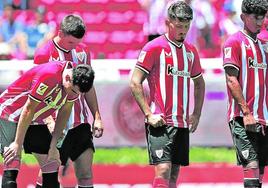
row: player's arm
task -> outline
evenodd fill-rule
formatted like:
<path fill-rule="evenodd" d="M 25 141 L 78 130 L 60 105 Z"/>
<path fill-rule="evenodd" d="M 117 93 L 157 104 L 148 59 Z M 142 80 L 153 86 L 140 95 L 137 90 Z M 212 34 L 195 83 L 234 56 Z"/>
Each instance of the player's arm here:
<path fill-rule="evenodd" d="M 20 157 L 21 153 L 22 147 L 26 133 L 28 128 L 31 123 L 35 113 L 35 110 L 39 103 L 38 101 L 34 100 L 29 97 L 24 106 L 22 111 L 18 122 L 16 134 L 14 142 L 10 144 L 10 146 L 5 150 L 4 155 L 5 163 L 7 163 L 11 162 L 14 158 L 19 157 Z"/>
<path fill-rule="evenodd" d="M 192 132 L 193 133 L 197 128 L 201 114 L 202 109 L 204 100 L 205 88 L 205 83 L 202 75 L 200 75 L 200 76 L 194 79 L 193 78 L 194 86 L 194 107 L 193 112 L 190 117 L 190 125 L 191 123 L 190 132 Z"/>
<path fill-rule="evenodd" d="M 137 103 L 144 114 L 148 124 L 149 124 L 155 127 L 161 126 L 167 123 L 165 121 L 161 116 L 154 115 L 151 111 L 145 96 L 143 86 L 142 84 L 145 79 L 147 75 L 146 73 L 138 68 L 135 68 L 130 82 L 130 86 L 132 94 L 134 97 Z"/>
<path fill-rule="evenodd" d="M 237 78 L 238 78 L 239 74 L 239 70 L 234 67 L 230 66 L 227 66 L 223 69 L 225 69 L 227 86 L 229 88 L 232 95 L 234 99 L 237 103 L 239 105 L 240 109 L 242 112 L 243 113 L 244 125 L 248 127 L 245 127 L 250 129 L 249 130 L 251 129 L 250 126 L 249 127 L 247 125 L 255 125 L 256 123 L 256 122 L 250 111 L 250 110 L 244 97 L 242 91 L 240 84 Z"/>
<path fill-rule="evenodd" d="M 59 109 L 58 114 L 55 123 L 55 127 L 53 132 L 52 135 L 52 139 L 50 145 L 48 160 L 59 160 L 59 155 L 58 151 L 56 147 L 58 140 L 61 138 L 62 134 L 63 131 L 66 125 L 70 115 L 72 109 L 73 103 L 74 102 L 67 102 Z"/>
<path fill-rule="evenodd" d="M 101 137 L 103 133 L 103 124 L 102 122 L 100 113 L 98 105 L 97 97 L 94 85 L 93 86 L 86 94 L 85 92 L 85 98 L 88 105 L 88 107 L 89 107 L 94 119 L 93 126 L 93 135 L 98 138 L 99 137 Z"/>

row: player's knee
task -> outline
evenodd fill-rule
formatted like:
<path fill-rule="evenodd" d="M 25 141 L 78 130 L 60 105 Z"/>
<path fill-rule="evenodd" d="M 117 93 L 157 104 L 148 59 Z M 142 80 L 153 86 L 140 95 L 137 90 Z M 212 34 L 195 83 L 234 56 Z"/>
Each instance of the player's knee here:
<path fill-rule="evenodd" d="M 3 174 L 2 181 L 2 188 L 17 188 L 17 186 L 16 179 L 18 174 L 18 170 L 5 170 Z"/>
<path fill-rule="evenodd" d="M 171 165 L 164 163 L 166 164 L 160 164 L 156 165 L 156 175 L 160 177 L 162 177 L 166 179 L 169 179 L 170 177 L 171 169 Z"/>
<path fill-rule="evenodd" d="M 57 172 L 60 165 L 60 163 L 56 160 L 52 160 L 54 161 L 50 161 L 44 164 L 41 168 L 43 174 L 46 173 L 50 173 Z"/>
<path fill-rule="evenodd" d="M 60 188 L 60 185 L 58 179 L 58 172 L 54 172 L 50 173 L 43 173 L 42 176 L 43 180 L 42 185 L 43 188 Z"/>
<path fill-rule="evenodd" d="M 244 167 L 243 171 L 244 169 L 244 187 L 247 188 L 256 188 L 260 187 L 259 174 L 259 170 L 258 166 L 255 165 L 258 163 L 251 163 L 245 167 Z"/>

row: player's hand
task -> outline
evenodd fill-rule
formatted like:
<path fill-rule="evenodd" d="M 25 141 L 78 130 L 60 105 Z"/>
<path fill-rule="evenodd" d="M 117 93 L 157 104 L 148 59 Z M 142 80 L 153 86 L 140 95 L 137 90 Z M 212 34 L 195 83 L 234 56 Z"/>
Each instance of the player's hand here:
<path fill-rule="evenodd" d="M 4 151 L 3 155 L 4 159 L 4 163 L 7 165 L 11 162 L 16 158 L 20 158 L 21 154 L 21 152 L 22 148 L 17 144 L 18 143 L 12 142 L 9 146 L 4 148 Z"/>
<path fill-rule="evenodd" d="M 201 115 L 191 114 L 189 118 L 190 129 L 188 130 L 192 133 L 194 133 L 196 130 L 199 123 L 200 116 Z"/>
<path fill-rule="evenodd" d="M 93 131 L 92 129 L 94 137 L 98 138 L 102 136 L 103 134 L 104 128 L 101 120 L 95 120 L 93 124 Z"/>
<path fill-rule="evenodd" d="M 243 120 L 246 131 L 254 132 L 258 132 L 261 130 L 258 130 L 257 123 L 252 114 L 250 113 L 248 114 L 243 116 Z"/>
<path fill-rule="evenodd" d="M 146 119 L 146 123 L 147 123 L 152 126 L 156 128 L 156 127 L 160 127 L 164 125 L 166 125 L 166 121 L 164 119 L 162 115 L 158 114 L 151 114 L 149 115 L 148 115 Z"/>
<path fill-rule="evenodd" d="M 51 147 L 48 152 L 48 156 L 47 161 L 54 161 L 55 160 L 59 162 L 59 164 L 61 164 L 59 150 L 55 147 Z"/>

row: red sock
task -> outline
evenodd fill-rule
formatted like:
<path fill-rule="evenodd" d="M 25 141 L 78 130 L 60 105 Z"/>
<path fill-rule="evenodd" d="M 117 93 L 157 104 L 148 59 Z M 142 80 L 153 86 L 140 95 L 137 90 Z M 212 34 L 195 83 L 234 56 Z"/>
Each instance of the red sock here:
<path fill-rule="evenodd" d="M 169 186 L 169 181 L 163 178 L 159 177 L 158 178 L 154 178 L 153 184 L 153 188 L 168 188 Z"/>
<path fill-rule="evenodd" d="M 176 182 L 169 182 L 169 188 L 177 188 Z"/>

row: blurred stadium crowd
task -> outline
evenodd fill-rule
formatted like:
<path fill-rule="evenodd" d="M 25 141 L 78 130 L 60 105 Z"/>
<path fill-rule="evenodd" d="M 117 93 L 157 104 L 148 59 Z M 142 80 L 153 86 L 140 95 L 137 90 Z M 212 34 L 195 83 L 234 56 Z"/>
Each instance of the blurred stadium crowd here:
<path fill-rule="evenodd" d="M 139 51 L 146 42 L 148 33 L 148 24 L 150 20 L 150 11 L 144 7 L 144 2 L 149 0 L 2 0 L 0 3 L 0 59 L 32 59 L 35 49 L 54 36 L 57 28 L 60 21 L 66 14 L 73 13 L 79 14 L 84 20 L 87 26 L 87 32 L 84 41 L 89 47 L 92 54 L 92 58 L 105 58 L 110 59 L 123 58 L 137 58 Z M 194 44 L 199 50 L 201 58 L 209 58 L 221 56 L 221 46 L 226 37 L 243 27 L 239 18 L 240 14 L 240 1 L 230 0 L 185 0 L 189 2 L 194 10 L 194 18 L 188 36 L 187 40 Z M 156 0 L 157 7 L 153 8 L 152 12 L 156 13 L 159 9 L 163 8 L 163 4 L 167 4 L 169 0 Z M 159 28 L 162 23 L 152 23 Z"/>

